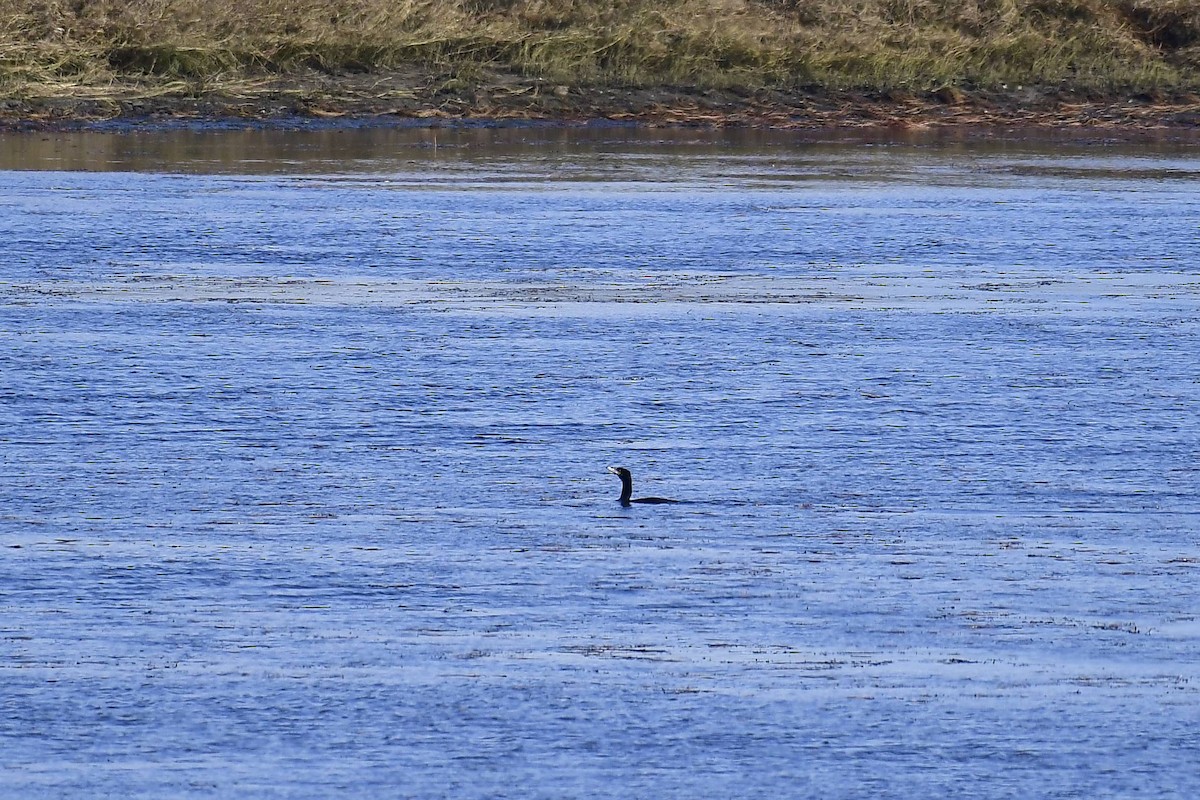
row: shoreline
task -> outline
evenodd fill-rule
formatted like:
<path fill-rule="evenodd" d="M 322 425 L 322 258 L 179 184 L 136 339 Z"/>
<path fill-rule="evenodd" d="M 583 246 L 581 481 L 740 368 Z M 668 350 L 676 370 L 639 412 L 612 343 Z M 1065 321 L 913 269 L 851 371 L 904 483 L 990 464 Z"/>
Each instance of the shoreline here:
<path fill-rule="evenodd" d="M 1010 91 L 969 93 L 950 88 L 920 93 L 901 91 L 859 92 L 709 89 L 671 86 L 643 87 L 572 86 L 506 76 L 465 88 L 449 89 L 433 76 L 396 71 L 342 76 L 299 74 L 205 90 L 197 86 L 128 83 L 87 89 L 73 95 L 9 99 L 0 103 L 0 132 L 40 132 L 149 130 L 179 128 L 489 127 L 604 125 L 646 127 L 736 128 L 969 138 L 1015 137 L 1200 142 L 1200 96 L 1189 92 L 1107 96 L 1018 86 Z"/>

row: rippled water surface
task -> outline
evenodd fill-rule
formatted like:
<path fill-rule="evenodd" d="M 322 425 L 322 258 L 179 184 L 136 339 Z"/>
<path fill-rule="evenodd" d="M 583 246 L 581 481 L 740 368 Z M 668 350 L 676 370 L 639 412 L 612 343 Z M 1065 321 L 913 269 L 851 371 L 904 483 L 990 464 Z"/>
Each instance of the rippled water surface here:
<path fill-rule="evenodd" d="M 766 134 L 521 129 L 504 131 L 185 132 L 0 137 L 0 795 L 19 797 L 1025 798 L 1194 797 L 1200 794 L 1200 504 L 1195 462 L 1200 443 L 1200 153 L 1194 150 L 822 143 Z M 688 502 L 621 508 L 610 463 L 632 468 L 636 491 Z"/>

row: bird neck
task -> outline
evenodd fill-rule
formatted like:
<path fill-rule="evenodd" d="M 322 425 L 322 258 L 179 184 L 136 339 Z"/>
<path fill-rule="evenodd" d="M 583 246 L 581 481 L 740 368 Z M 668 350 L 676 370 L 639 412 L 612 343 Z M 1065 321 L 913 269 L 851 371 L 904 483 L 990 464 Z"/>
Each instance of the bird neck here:
<path fill-rule="evenodd" d="M 622 505 L 629 505 L 632 492 L 632 481 L 630 476 L 626 475 L 621 475 L 622 487 L 622 491 L 619 500 Z"/>

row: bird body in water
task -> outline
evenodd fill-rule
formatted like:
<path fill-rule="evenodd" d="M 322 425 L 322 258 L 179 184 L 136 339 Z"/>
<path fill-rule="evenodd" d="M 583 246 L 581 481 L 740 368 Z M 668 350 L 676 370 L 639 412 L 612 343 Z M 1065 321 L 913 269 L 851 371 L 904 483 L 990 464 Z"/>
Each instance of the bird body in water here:
<path fill-rule="evenodd" d="M 610 466 L 608 471 L 618 476 L 622 484 L 622 490 L 619 500 L 622 506 L 628 506 L 635 503 L 640 504 L 674 504 L 682 501 L 667 498 L 655 497 L 631 498 L 632 492 L 632 479 L 631 472 L 627 468 Z"/>

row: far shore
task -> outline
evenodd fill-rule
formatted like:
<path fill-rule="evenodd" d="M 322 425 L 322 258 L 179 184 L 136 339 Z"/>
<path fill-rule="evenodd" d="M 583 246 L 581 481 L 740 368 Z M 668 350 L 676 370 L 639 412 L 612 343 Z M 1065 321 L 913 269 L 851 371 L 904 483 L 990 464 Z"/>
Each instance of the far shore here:
<path fill-rule="evenodd" d="M 946 0 L 468 0 L 157 0 L 149 2 L 0 2 L 0 131 L 196 125 L 325 126 L 586 124 L 723 127 L 960 136 L 1012 135 L 1185 140 L 1200 139 L 1200 0 L 993 0 L 957 3 Z"/>
<path fill-rule="evenodd" d="M 967 138 L 993 136 L 1097 138 L 1110 139 L 1200 141 L 1200 96 L 1190 93 L 1109 96 L 1020 87 L 978 94 L 949 88 L 925 93 L 902 91 L 859 92 L 743 91 L 664 86 L 647 88 L 587 87 L 508 77 L 464 89 L 448 90 L 426 76 L 399 71 L 336 77 L 317 73 L 276 76 L 268 81 L 209 91 L 186 85 L 116 85 L 71 95 L 0 102 L 0 131 L 48 131 L 222 125 L 265 127 L 344 126 L 576 125 L 601 123 L 649 126 L 733 127 L 854 133 L 933 134 Z"/>

